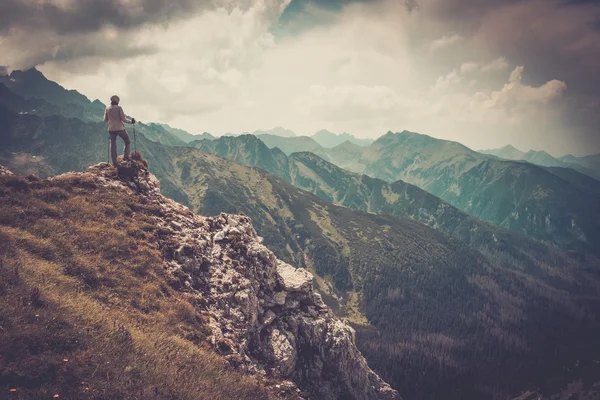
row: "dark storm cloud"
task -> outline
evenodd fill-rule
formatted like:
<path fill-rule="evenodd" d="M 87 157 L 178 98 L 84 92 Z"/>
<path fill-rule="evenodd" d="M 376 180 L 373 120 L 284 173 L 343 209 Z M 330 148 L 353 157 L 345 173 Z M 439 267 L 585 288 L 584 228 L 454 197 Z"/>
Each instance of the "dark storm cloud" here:
<path fill-rule="evenodd" d="M 200 10 L 212 7 L 217 0 L 74 0 L 67 1 L 51 0 L 42 1 L 31 0 L 0 0 L 0 63 L 9 65 L 10 69 L 25 69 L 43 64 L 49 61 L 67 62 L 73 60 L 95 59 L 99 64 L 104 60 L 117 59 L 152 53 L 157 50 L 151 46 L 139 46 L 129 33 L 146 24 L 162 24 L 173 23 L 178 19 L 193 15 Z M 113 34 L 107 38 L 103 33 L 106 27 L 113 29 Z"/>
<path fill-rule="evenodd" d="M 158 49 L 152 46 L 141 46 L 124 43 L 123 36 L 108 40 L 106 39 L 99 40 L 93 34 L 82 37 L 65 38 L 58 43 L 51 41 L 47 43 L 39 42 L 44 39 L 30 37 L 31 44 L 27 44 L 29 39 L 23 39 L 18 45 L 27 45 L 30 50 L 20 59 L 19 64 L 15 65 L 16 69 L 26 69 L 44 64 L 49 61 L 64 63 L 64 67 L 74 72 L 81 69 L 88 70 L 101 66 L 99 61 L 117 59 L 122 59 L 156 53 Z M 90 62 L 68 64 L 70 61 L 89 60 Z"/>
<path fill-rule="evenodd" d="M 1 0 L 0 5 L 0 32 L 16 28 L 48 29 L 61 34 L 94 32 L 107 24 L 123 29 L 132 28 L 148 22 L 166 21 L 172 18 L 185 15 L 198 9 L 212 4 L 211 0 L 141 0 L 136 3 L 117 0 L 77 0 L 64 7 L 49 1 L 38 5 L 33 2 L 21 0 Z"/>

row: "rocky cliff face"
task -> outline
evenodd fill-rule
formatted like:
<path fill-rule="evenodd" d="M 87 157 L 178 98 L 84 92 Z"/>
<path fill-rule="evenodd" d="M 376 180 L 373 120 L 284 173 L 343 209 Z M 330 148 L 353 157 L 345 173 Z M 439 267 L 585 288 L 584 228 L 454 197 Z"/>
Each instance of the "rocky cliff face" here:
<path fill-rule="evenodd" d="M 335 317 L 322 301 L 320 295 L 312 291 L 312 275 L 304 269 L 297 269 L 277 259 L 263 244 L 247 216 L 222 214 L 216 217 L 208 218 L 193 214 L 188 208 L 162 196 L 159 191 L 159 181 L 139 162 L 135 166 L 123 169 L 119 178 L 112 167 L 102 163 L 91 167 L 88 173 L 93 175 L 99 184 L 128 190 L 161 208 L 163 216 L 155 218 L 160 227 L 158 244 L 167 262 L 167 269 L 172 278 L 172 285 L 196 298 L 198 311 L 209 324 L 212 334 L 210 341 L 214 347 L 230 364 L 249 373 L 282 378 L 287 381 L 280 389 L 282 394 L 296 394 L 304 398 L 333 399 L 339 398 L 364 399 L 399 399 L 398 393 L 376 375 L 369 367 L 356 347 L 353 329 Z"/>

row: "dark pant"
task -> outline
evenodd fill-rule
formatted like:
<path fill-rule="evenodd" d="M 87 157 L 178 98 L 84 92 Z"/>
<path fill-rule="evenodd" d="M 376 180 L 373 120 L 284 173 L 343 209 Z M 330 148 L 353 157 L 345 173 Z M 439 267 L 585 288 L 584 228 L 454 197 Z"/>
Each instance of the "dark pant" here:
<path fill-rule="evenodd" d="M 117 150 L 116 146 L 117 136 L 121 137 L 125 144 L 124 149 L 124 159 L 129 159 L 130 153 L 130 140 L 128 134 L 124 129 L 120 131 L 109 131 L 109 135 L 111 144 L 111 156 L 113 165 L 118 165 L 117 158 Z"/>

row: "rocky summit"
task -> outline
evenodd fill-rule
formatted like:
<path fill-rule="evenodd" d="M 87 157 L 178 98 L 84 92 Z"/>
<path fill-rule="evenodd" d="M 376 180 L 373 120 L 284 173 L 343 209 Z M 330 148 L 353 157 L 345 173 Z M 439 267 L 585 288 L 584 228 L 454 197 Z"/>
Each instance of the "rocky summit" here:
<path fill-rule="evenodd" d="M 205 217 L 195 214 L 186 207 L 161 195 L 159 182 L 139 160 L 128 167 L 136 170 L 134 176 L 120 177 L 114 168 L 105 163 L 92 166 L 86 173 L 69 173 L 50 179 L 62 179 L 66 176 L 79 175 L 92 176 L 97 184 L 128 192 L 160 207 L 162 211 L 155 221 L 158 227 L 158 244 L 165 259 L 172 286 L 196 298 L 198 311 L 209 326 L 211 335 L 208 341 L 231 365 L 250 374 L 283 379 L 278 388 L 282 396 L 292 394 L 308 399 L 334 399 L 341 398 L 364 399 L 399 399 L 399 394 L 374 373 L 356 347 L 353 328 L 335 317 L 322 300 L 320 295 L 312 290 L 313 275 L 304 269 L 296 268 L 279 260 L 262 243 L 262 239 L 253 228 L 251 219 L 244 215 L 221 214 L 214 217 Z"/>

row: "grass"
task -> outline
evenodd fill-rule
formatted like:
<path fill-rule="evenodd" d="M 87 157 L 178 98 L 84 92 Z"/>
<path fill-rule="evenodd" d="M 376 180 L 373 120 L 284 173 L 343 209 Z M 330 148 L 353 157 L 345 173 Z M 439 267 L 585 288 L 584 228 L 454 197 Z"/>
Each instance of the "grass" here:
<path fill-rule="evenodd" d="M 63 399 L 264 399 L 272 397 L 266 383 L 232 369 L 206 344 L 207 330 L 203 317 L 196 309 L 192 299 L 170 286 L 160 247 L 155 243 L 156 221 L 162 210 L 150 204 L 143 204 L 138 197 L 117 190 L 100 187 L 87 175 L 68 175 L 51 181 L 19 177 L 0 177 L 0 329 L 0 398 L 29 399 L 50 399 L 56 395 Z"/>

